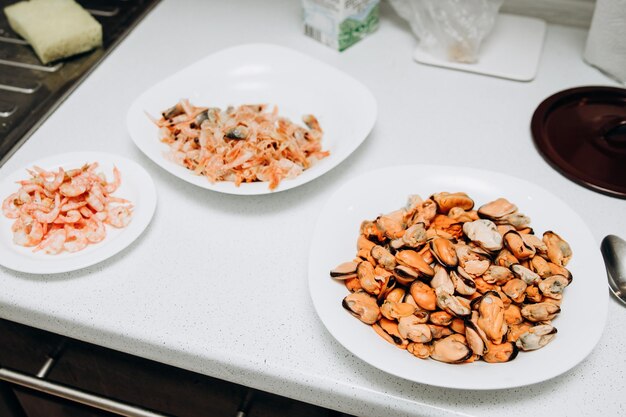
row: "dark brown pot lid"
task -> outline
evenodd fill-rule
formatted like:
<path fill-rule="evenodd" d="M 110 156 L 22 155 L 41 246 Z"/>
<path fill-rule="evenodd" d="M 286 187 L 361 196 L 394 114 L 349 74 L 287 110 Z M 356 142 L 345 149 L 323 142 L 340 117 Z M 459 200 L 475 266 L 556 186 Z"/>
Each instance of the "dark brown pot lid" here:
<path fill-rule="evenodd" d="M 581 87 L 562 91 L 551 96 L 540 104 L 533 115 L 531 129 L 535 144 L 543 156 L 554 168 L 573 181 L 599 192 L 626 199 L 626 89 L 607 87 Z"/>

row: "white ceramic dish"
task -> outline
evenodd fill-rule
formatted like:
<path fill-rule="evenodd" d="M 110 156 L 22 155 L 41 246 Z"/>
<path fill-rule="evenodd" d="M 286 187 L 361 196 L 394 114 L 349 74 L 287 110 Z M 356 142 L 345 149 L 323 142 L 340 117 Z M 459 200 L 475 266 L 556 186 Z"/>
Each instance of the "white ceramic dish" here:
<path fill-rule="evenodd" d="M 481 45 L 477 63 L 468 64 L 451 61 L 446 57 L 436 56 L 418 46 L 414 51 L 413 58 L 419 63 L 519 81 L 530 81 L 535 78 L 541 57 L 546 29 L 546 22 L 540 19 L 522 16 L 499 13 L 492 31 Z"/>
<path fill-rule="evenodd" d="M 436 166 L 403 166 L 374 171 L 351 180 L 335 192 L 321 212 L 312 241 L 309 269 L 309 287 L 316 311 L 329 332 L 347 349 L 362 360 L 388 373 L 413 381 L 442 387 L 477 390 L 510 388 L 541 382 L 567 371 L 583 360 L 592 350 L 601 336 L 606 320 L 608 296 L 604 266 L 597 242 L 581 218 L 565 203 L 537 185 L 503 174 L 473 169 Z M 558 330 L 556 338 L 544 348 L 533 352 L 521 352 L 511 363 L 489 364 L 482 361 L 463 365 L 454 365 L 416 358 L 384 341 L 368 326 L 362 323 L 342 308 L 341 301 L 349 293 L 343 284 L 330 278 L 329 271 L 338 264 L 354 258 L 359 226 L 362 221 L 402 207 L 410 194 L 418 194 L 425 198 L 438 191 L 464 191 L 472 197 L 478 206 L 502 196 L 515 203 L 521 211 L 532 218 L 531 225 L 538 235 L 549 229 L 557 232 L 570 243 L 574 254 L 568 266 L 574 277 L 572 284 L 566 289 L 560 315 L 553 321 Z M 371 190 L 376 190 L 376 198 L 371 198 Z"/>
<path fill-rule="evenodd" d="M 0 265 L 17 271 L 36 274 L 46 274 L 67 272 L 91 266 L 116 254 L 132 243 L 144 230 L 150 222 L 156 207 L 156 189 L 150 176 L 142 167 L 133 161 L 117 155 L 97 152 L 74 152 L 48 157 L 29 164 L 5 177 L 0 184 L 0 196 L 3 200 L 19 188 L 15 181 L 29 178 L 26 169 L 36 165 L 48 170 L 55 170 L 60 166 L 66 169 L 79 167 L 88 162 L 98 162 L 100 166 L 97 172 L 102 172 L 111 180 L 113 166 L 117 166 L 122 176 L 122 183 L 114 195 L 131 201 L 134 205 L 133 216 L 129 225 L 121 230 L 106 225 L 106 238 L 101 242 L 89 245 L 83 250 L 73 253 L 63 252 L 57 255 L 48 255 L 42 252 L 33 252 L 33 248 L 27 248 L 16 245 L 12 242 L 11 224 L 15 221 L 7 218 L 0 213 Z"/>
<path fill-rule="evenodd" d="M 303 115 L 312 114 L 317 117 L 324 132 L 323 149 L 330 151 L 330 155 L 294 179 L 282 181 L 273 192 L 285 190 L 301 185 L 322 175 L 343 161 L 360 145 L 370 132 L 376 119 L 377 107 L 374 97 L 364 85 L 342 72 L 322 62 L 287 48 L 266 44 L 248 44 L 220 51 L 197 62 L 153 86 L 134 101 L 127 114 L 127 126 L 132 139 L 139 148 L 158 165 L 177 177 L 203 188 L 231 194 L 250 195 L 270 193 L 267 182 L 241 184 L 238 188 L 231 182 L 219 182 L 214 184 L 165 158 L 168 146 L 158 140 L 157 129 L 145 113 L 158 117 L 163 110 L 172 106 L 182 98 L 187 98 L 195 105 L 225 108 L 229 105 L 256 103 L 265 103 L 278 106 L 280 114 L 299 124 Z"/>

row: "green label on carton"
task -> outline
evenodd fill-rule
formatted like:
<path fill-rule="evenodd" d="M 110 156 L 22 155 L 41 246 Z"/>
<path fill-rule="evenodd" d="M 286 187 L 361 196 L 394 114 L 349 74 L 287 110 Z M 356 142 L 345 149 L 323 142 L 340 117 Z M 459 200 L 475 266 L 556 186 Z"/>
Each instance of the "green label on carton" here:
<path fill-rule="evenodd" d="M 368 34 L 372 33 L 377 29 L 379 22 L 379 6 L 377 3 L 369 12 L 363 21 L 350 18 L 345 19 L 339 26 L 339 51 L 342 51 L 357 42 Z"/>
<path fill-rule="evenodd" d="M 304 32 L 307 36 L 336 49 L 342 51 L 377 29 L 379 21 L 379 0 L 302 0 L 303 8 Z"/>

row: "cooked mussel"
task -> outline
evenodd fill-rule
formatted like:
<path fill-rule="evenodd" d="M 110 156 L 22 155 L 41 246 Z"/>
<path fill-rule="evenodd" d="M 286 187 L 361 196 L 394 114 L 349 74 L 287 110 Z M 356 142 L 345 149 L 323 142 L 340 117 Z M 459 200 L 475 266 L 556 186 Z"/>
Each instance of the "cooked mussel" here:
<path fill-rule="evenodd" d="M 506 342 L 499 344 L 494 344 L 490 342 L 487 342 L 487 350 L 483 357 L 486 362 L 492 363 L 496 363 L 507 362 L 513 360 L 517 355 L 519 351 L 517 347 L 514 343 L 510 342 Z"/>
<path fill-rule="evenodd" d="M 572 253 L 570 245 L 557 234 L 551 231 L 548 231 L 543 234 L 543 240 L 547 248 L 547 255 L 551 262 L 562 267 L 566 266 L 570 259 L 571 259 Z"/>
<path fill-rule="evenodd" d="M 563 290 L 568 286 L 571 280 L 562 275 L 553 275 L 542 280 L 538 285 L 539 288 L 543 295 L 555 299 L 561 299 Z"/>
<path fill-rule="evenodd" d="M 398 283 L 408 286 L 420 276 L 418 272 L 412 268 L 403 265 L 399 265 L 394 268 L 394 274 Z"/>
<path fill-rule="evenodd" d="M 492 219 L 499 219 L 516 212 L 518 207 L 516 206 L 504 198 L 499 198 L 482 206 L 478 210 L 478 214 L 481 218 Z"/>
<path fill-rule="evenodd" d="M 543 325 L 537 325 L 532 327 L 522 334 L 519 337 L 516 342 L 516 346 L 520 349 L 526 351 L 535 350 L 545 346 L 547 344 L 556 336 L 557 329 L 550 325 L 545 324 Z"/>
<path fill-rule="evenodd" d="M 477 324 L 485 333 L 488 339 L 495 343 L 499 343 L 502 339 L 503 335 L 504 313 L 504 305 L 502 300 L 497 292 L 490 291 L 472 301 L 472 307 L 478 309 L 478 315 Z"/>
<path fill-rule="evenodd" d="M 415 312 L 416 308 L 412 305 L 408 303 L 390 301 L 386 299 L 381 306 L 380 309 L 381 314 L 386 318 L 392 320 L 397 320 L 403 317 L 410 316 Z"/>
<path fill-rule="evenodd" d="M 376 298 L 363 291 L 358 291 L 348 295 L 344 298 L 342 303 L 343 307 L 360 320 L 367 324 L 374 324 L 379 320 L 381 315 Z"/>
<path fill-rule="evenodd" d="M 542 302 L 538 303 L 525 305 L 521 310 L 521 313 L 524 318 L 532 322 L 541 322 L 551 320 L 561 311 L 560 307 L 554 304 L 546 302 Z"/>
<path fill-rule="evenodd" d="M 416 280 L 411 284 L 410 289 L 410 293 L 417 305 L 423 309 L 430 311 L 435 311 L 437 304 L 437 298 L 434 290 L 430 286 L 423 282 Z"/>
<path fill-rule="evenodd" d="M 371 254 L 373 258 L 377 261 L 377 263 L 387 270 L 392 271 L 396 265 L 396 261 L 394 256 L 384 247 L 379 245 L 375 245 L 371 250 Z"/>
<path fill-rule="evenodd" d="M 426 343 L 432 341 L 432 334 L 430 328 L 427 324 L 422 323 L 420 317 L 412 316 L 403 317 L 398 320 L 398 330 L 401 337 L 419 343 Z"/>
<path fill-rule="evenodd" d="M 440 287 L 436 289 L 436 302 L 438 307 L 447 312 L 455 316 L 460 317 L 469 316 L 471 313 L 470 307 L 464 303 L 466 303 L 463 298 L 457 297 L 449 293 L 444 289 Z"/>
<path fill-rule="evenodd" d="M 466 193 L 460 192 L 452 193 L 444 192 L 440 192 L 442 193 L 437 193 L 431 196 L 431 199 L 435 201 L 439 212 L 444 214 L 448 214 L 451 209 L 456 207 L 460 207 L 464 210 L 470 210 L 474 207 L 474 202 Z"/>
<path fill-rule="evenodd" d="M 468 238 L 482 248 L 491 252 L 499 251 L 502 247 L 502 237 L 498 231 L 496 225 L 490 220 L 481 219 L 471 222 L 467 222 L 463 224 L 463 231 Z"/>
<path fill-rule="evenodd" d="M 430 283 L 431 287 L 436 290 L 440 288 L 444 291 L 450 294 L 454 294 L 454 284 L 449 275 L 448 271 L 443 267 L 437 264 L 434 269 L 435 273 Z"/>
<path fill-rule="evenodd" d="M 396 253 L 395 257 L 398 263 L 412 268 L 417 271 L 421 275 L 428 277 L 433 277 L 434 273 L 433 269 L 424 259 L 419 253 L 413 250 L 401 250 Z"/>
<path fill-rule="evenodd" d="M 330 276 L 338 280 L 354 278 L 356 275 L 358 264 L 355 262 L 345 262 L 330 270 Z"/>
<path fill-rule="evenodd" d="M 454 245 L 449 239 L 438 237 L 429 242 L 430 250 L 437 261 L 441 264 L 448 267 L 456 267 L 458 263 L 458 259 Z"/>
<path fill-rule="evenodd" d="M 463 335 L 459 334 L 454 334 L 444 338 L 436 340 L 432 343 L 432 347 L 431 358 L 446 363 L 461 363 L 468 359 L 473 355 L 473 351 L 469 348 Z"/>
<path fill-rule="evenodd" d="M 509 249 L 512 254 L 519 260 L 523 260 L 531 258 L 535 255 L 536 251 L 535 247 L 527 243 L 527 241 L 523 239 L 521 234 L 517 231 L 510 231 L 505 234 L 503 238 L 505 246 Z"/>

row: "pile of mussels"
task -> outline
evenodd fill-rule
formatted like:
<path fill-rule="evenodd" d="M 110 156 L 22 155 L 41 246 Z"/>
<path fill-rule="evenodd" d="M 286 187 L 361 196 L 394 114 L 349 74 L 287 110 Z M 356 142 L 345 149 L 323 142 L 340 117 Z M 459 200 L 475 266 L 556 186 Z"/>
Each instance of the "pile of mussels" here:
<path fill-rule="evenodd" d="M 430 358 L 447 363 L 467 363 L 482 359 L 488 362 L 506 362 L 515 358 L 519 350 L 529 351 L 541 348 L 553 339 L 557 331 L 550 321 L 559 313 L 563 290 L 572 280 L 572 274 L 565 268 L 572 255 L 569 244 L 553 231 L 546 231 L 541 239 L 530 229 L 530 218 L 519 212 L 515 205 L 503 198 L 488 203 L 473 211 L 474 201 L 466 194 L 441 192 L 425 200 L 416 195 L 410 196 L 406 207 L 361 223 L 356 259 L 339 265 L 330 272 L 332 278 L 342 280 L 351 293 L 342 300 L 344 308 L 376 331 L 386 341 L 421 358 Z"/>

